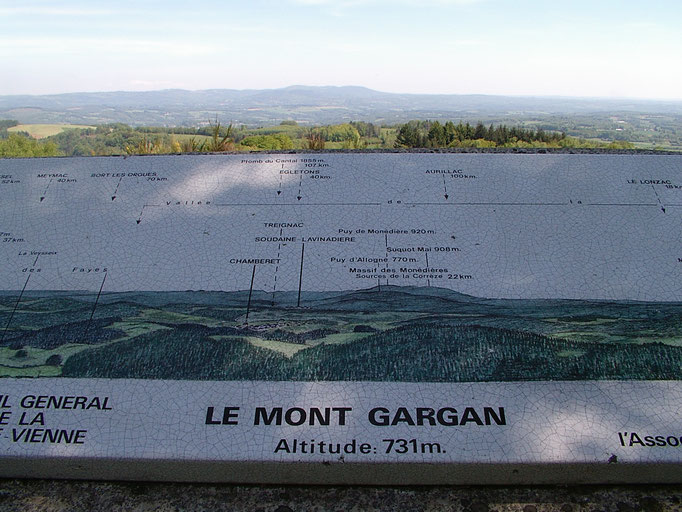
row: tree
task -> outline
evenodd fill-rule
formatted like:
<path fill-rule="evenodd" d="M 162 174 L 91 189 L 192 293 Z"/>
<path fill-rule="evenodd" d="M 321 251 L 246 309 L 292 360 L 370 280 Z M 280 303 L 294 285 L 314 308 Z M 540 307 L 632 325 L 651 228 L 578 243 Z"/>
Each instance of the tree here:
<path fill-rule="evenodd" d="M 242 147 L 252 148 L 262 150 L 284 150 L 293 149 L 293 142 L 289 136 L 285 134 L 275 134 L 271 135 L 258 135 L 246 137 L 240 142 Z"/>
<path fill-rule="evenodd" d="M 353 129 L 353 132 L 349 133 L 346 139 L 343 144 L 343 149 L 365 149 L 367 145 L 365 141 L 362 138 L 360 134 L 357 130 Z"/>
<path fill-rule="evenodd" d="M 432 124 L 428 134 L 429 147 L 443 147 L 447 145 L 446 140 L 446 133 L 444 127 L 437 120 Z"/>
<path fill-rule="evenodd" d="M 458 139 L 458 133 L 457 128 L 452 121 L 447 121 L 444 126 L 445 138 L 445 145 L 448 146 Z M 460 124 L 461 127 L 461 121 Z"/>
<path fill-rule="evenodd" d="M 473 134 L 473 139 L 485 139 L 487 135 L 487 131 L 485 127 L 482 122 L 479 122 L 476 126 L 476 127 Z"/>
<path fill-rule="evenodd" d="M 427 139 L 426 134 L 422 134 L 422 129 L 420 121 L 409 121 L 409 122 L 401 126 L 398 131 L 395 144 L 395 148 L 409 148 L 426 147 Z"/>
<path fill-rule="evenodd" d="M 5 140 L 0 139 L 0 157 L 38 157 L 61 156 L 62 154 L 54 142 L 39 142 L 34 139 L 18 134 L 12 134 Z"/>
<path fill-rule="evenodd" d="M 379 127 L 371 123 L 359 121 L 353 121 L 348 123 L 355 128 L 359 132 L 360 136 L 365 137 L 381 137 L 381 131 Z"/>
<path fill-rule="evenodd" d="M 4 139 L 8 137 L 9 135 L 8 128 L 10 128 L 18 125 L 19 123 L 18 121 L 14 120 L 0 120 L 0 138 Z"/>

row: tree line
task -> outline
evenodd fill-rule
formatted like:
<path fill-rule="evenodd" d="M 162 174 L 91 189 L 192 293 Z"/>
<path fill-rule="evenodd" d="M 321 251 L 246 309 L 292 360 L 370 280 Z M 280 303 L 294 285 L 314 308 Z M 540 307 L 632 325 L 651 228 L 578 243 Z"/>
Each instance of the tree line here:
<path fill-rule="evenodd" d="M 471 145 L 466 143 L 479 141 L 479 147 L 494 147 L 499 146 L 540 143 L 549 144 L 558 144 L 566 139 L 566 134 L 562 132 L 547 132 L 541 129 L 536 130 L 519 127 L 512 127 L 502 124 L 496 126 L 491 124 L 487 128 L 481 121 L 474 126 L 469 123 L 460 122 L 455 125 L 451 120 L 442 125 L 439 121 L 411 121 L 399 127 L 395 144 L 396 148 L 433 148 L 456 147 Z"/>
<path fill-rule="evenodd" d="M 283 121 L 280 125 L 256 128 L 221 124 L 217 119 L 204 127 L 134 127 L 120 123 L 99 125 L 93 128 L 72 128 L 38 141 L 26 133 L 7 130 L 19 124 L 14 120 L 0 120 L 0 157 L 85 156 L 140 154 L 198 153 L 207 152 L 281 150 L 306 150 L 420 148 L 497 147 L 581 148 L 629 149 L 635 147 L 627 141 L 602 142 L 572 137 L 561 131 L 537 129 L 502 124 L 486 126 L 482 123 L 413 120 L 401 125 L 386 126 L 360 121 L 313 127 L 299 125 L 294 121 Z"/>

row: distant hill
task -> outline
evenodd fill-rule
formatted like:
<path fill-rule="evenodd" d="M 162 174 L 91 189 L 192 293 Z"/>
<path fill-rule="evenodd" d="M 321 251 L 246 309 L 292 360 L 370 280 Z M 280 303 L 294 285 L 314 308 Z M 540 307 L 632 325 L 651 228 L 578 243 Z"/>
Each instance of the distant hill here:
<path fill-rule="evenodd" d="M 522 119 L 621 113 L 662 114 L 675 117 L 682 116 L 682 102 L 617 99 L 550 97 L 521 97 L 478 95 L 439 95 L 386 93 L 355 86 L 333 87 L 290 86 L 282 89 L 249 90 L 215 89 L 198 91 L 172 90 L 141 92 L 92 92 L 34 96 L 24 95 L 0 96 L 0 119 L 15 119 L 23 123 L 101 124 L 118 122 L 132 125 L 193 126 L 206 123 L 217 116 L 222 121 L 253 126 L 277 124 L 285 120 L 294 120 L 301 124 L 331 124 L 353 120 L 392 124 L 414 119 L 454 119 L 512 122 Z"/>
<path fill-rule="evenodd" d="M 315 301 L 313 306 L 318 309 L 326 309 L 340 311 L 403 311 L 436 312 L 440 313 L 452 311 L 456 308 L 457 312 L 461 312 L 465 309 L 469 312 L 474 311 L 479 312 L 479 304 L 485 304 L 486 300 L 442 288 L 386 286 L 348 292 L 337 296 Z M 468 305 L 473 305 L 473 308 L 462 308 Z"/>

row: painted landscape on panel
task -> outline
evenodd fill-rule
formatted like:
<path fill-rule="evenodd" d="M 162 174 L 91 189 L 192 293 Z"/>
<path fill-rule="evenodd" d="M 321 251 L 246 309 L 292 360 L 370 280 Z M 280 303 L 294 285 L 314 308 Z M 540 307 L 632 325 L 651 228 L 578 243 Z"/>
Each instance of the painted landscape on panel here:
<path fill-rule="evenodd" d="M 0 293 L 0 323 L 3 327 L 0 349 L 0 377 L 27 377 L 125 378 L 190 380 L 462 382 L 508 381 L 653 380 L 682 380 L 682 302 L 484 299 L 436 287 L 381 286 L 363 290 L 328 292 L 288 292 L 236 291 L 121 292 L 97 294 L 89 292 L 35 291 L 23 293 L 9 291 Z"/>

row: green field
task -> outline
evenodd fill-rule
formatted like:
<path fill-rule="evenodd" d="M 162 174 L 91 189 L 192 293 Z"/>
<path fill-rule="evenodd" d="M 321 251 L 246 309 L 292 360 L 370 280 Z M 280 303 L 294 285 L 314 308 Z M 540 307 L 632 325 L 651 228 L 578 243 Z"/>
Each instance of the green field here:
<path fill-rule="evenodd" d="M 183 142 L 193 140 L 200 144 L 209 140 L 210 140 L 210 137 L 205 135 L 181 134 L 171 134 L 169 137 L 173 140 L 180 142 Z M 156 134 L 149 134 L 153 136 Z"/>
<path fill-rule="evenodd" d="M 59 124 L 20 124 L 10 128 L 8 128 L 8 132 L 25 132 L 35 139 L 40 139 L 56 135 L 68 129 L 82 129 L 95 128 L 95 126 L 83 125 Z"/>

